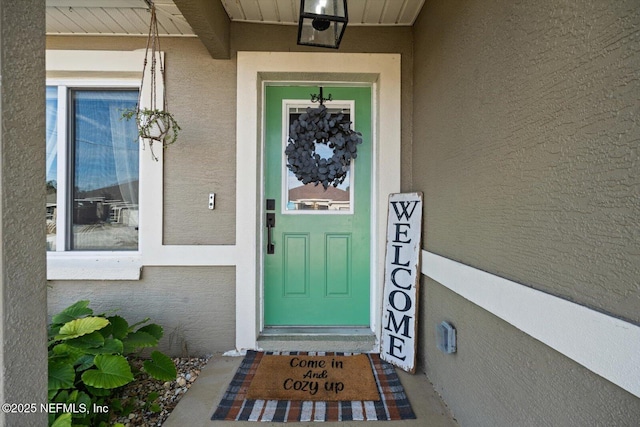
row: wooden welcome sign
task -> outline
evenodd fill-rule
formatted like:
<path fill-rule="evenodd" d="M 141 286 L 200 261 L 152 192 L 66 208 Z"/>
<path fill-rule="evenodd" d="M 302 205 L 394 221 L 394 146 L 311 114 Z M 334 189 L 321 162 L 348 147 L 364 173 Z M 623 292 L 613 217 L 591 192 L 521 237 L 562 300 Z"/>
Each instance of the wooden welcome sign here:
<path fill-rule="evenodd" d="M 389 199 L 384 284 L 381 347 L 381 358 L 408 372 L 415 373 L 416 365 L 417 318 L 418 310 L 422 212 L 423 193 L 404 193 L 402 194 L 391 194 Z"/>

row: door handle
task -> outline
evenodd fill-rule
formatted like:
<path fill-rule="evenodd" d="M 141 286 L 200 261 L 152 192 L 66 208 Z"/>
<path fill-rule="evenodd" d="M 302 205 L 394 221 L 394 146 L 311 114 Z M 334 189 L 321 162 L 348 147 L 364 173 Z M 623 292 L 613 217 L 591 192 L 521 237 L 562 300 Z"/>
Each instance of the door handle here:
<path fill-rule="evenodd" d="M 275 253 L 275 249 L 274 244 L 272 241 L 272 230 L 275 226 L 275 213 L 267 213 L 266 216 L 266 226 L 268 231 L 267 236 L 267 254 L 273 254 Z"/>

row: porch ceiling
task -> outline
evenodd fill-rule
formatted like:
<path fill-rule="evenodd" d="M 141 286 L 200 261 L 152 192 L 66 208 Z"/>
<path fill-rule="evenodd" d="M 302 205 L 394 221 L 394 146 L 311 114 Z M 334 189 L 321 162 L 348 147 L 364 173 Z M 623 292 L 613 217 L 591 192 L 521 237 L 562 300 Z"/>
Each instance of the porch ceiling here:
<path fill-rule="evenodd" d="M 148 34 L 150 17 L 147 3 L 143 0 L 46 0 L 46 35 L 100 35 L 139 36 Z M 172 0 L 155 0 L 158 20 L 159 33 L 163 35 L 180 36 L 195 36 L 194 31 Z"/>
<path fill-rule="evenodd" d="M 389 25 L 412 26 L 424 3 L 424 0 L 348 0 L 349 25 Z M 297 25 L 298 21 L 300 0 L 221 0 L 231 20 L 238 21 L 260 23 L 271 23 L 289 25 Z"/>
<path fill-rule="evenodd" d="M 48 35 L 109 35 L 142 36 L 148 34 L 149 16 L 147 3 L 143 0 L 46 0 L 46 31 Z M 422 7 L 425 0 L 348 0 L 350 25 L 369 25 L 412 26 Z M 212 0 L 221 2 L 230 21 L 278 24 L 285 25 L 297 25 L 299 13 L 299 0 Z M 190 23 L 176 4 L 183 5 L 185 1 L 163 0 L 154 0 L 158 12 L 159 28 L 160 34 L 174 36 L 196 36 L 197 32 L 193 28 L 198 26 Z"/>

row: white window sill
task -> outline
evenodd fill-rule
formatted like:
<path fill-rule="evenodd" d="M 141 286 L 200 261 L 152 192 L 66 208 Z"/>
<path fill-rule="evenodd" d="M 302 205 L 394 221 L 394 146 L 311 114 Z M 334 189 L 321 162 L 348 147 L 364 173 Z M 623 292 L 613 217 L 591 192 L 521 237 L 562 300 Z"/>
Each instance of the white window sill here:
<path fill-rule="evenodd" d="M 139 252 L 124 253 L 120 252 L 85 252 L 81 253 L 69 252 L 47 252 L 47 280 L 141 280 L 142 258 Z"/>

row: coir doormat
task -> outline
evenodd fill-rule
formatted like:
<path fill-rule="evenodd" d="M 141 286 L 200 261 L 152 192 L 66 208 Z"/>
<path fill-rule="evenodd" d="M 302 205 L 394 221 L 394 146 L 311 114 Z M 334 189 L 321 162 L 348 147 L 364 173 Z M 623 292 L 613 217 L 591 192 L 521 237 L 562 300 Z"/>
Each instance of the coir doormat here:
<path fill-rule="evenodd" d="M 363 355 L 370 367 L 375 383 L 377 400 L 366 400 L 370 397 L 359 396 L 352 400 L 313 400 L 307 397 L 296 398 L 250 398 L 248 394 L 262 361 L 269 360 L 268 356 L 281 354 L 249 351 L 240 366 L 212 417 L 213 420 L 263 421 L 268 422 L 321 421 L 393 420 L 415 419 L 415 415 L 393 366 L 381 360 L 377 354 L 367 354 Z M 294 357 L 299 357 L 292 363 L 295 365 L 308 356 L 327 356 L 330 364 L 332 360 L 336 361 L 346 355 L 342 353 L 323 353 L 289 352 L 282 354 L 289 356 L 289 365 Z M 341 387 L 337 384 L 340 380 L 330 381 L 326 387 L 330 390 L 333 382 L 333 393 Z M 314 367 L 311 371 L 319 376 L 323 376 L 323 369 Z M 318 389 L 325 386 L 325 378 L 315 378 L 319 382 Z M 286 384 L 292 387 L 296 380 L 292 376 L 284 379 L 283 384 L 289 378 L 293 379 Z M 298 366 L 288 366 L 297 370 Z M 300 383 L 297 388 L 305 388 Z"/>
<path fill-rule="evenodd" d="M 331 356 L 307 355 L 264 355 L 261 360 L 247 392 L 247 399 L 286 400 L 336 401 L 367 400 L 375 401 L 380 399 L 378 391 L 369 359 L 365 354 L 346 356 L 335 355 Z"/>

